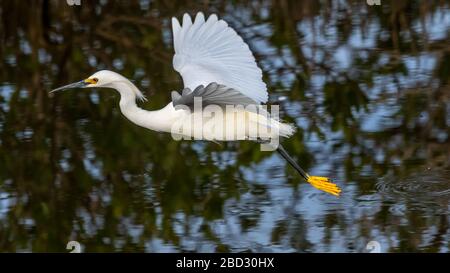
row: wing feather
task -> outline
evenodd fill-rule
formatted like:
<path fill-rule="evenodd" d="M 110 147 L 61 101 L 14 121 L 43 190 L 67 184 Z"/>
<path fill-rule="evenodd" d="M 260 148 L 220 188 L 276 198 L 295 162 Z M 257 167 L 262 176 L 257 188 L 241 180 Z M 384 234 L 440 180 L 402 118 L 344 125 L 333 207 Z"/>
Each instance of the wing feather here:
<path fill-rule="evenodd" d="M 199 12 L 196 16 L 193 23 L 189 14 L 184 14 L 181 26 L 176 18 L 172 18 L 172 26 L 175 54 L 173 60 L 173 65 L 176 71 L 180 73 L 183 79 L 184 87 L 193 90 L 199 86 L 207 86 L 211 83 L 215 83 L 228 87 L 222 92 L 238 92 L 252 100 L 257 104 L 267 102 L 267 89 L 265 84 L 262 80 L 262 71 L 257 65 L 255 59 L 248 46 L 238 34 L 223 20 L 219 20 L 214 13 L 205 20 L 203 13 Z"/>
<path fill-rule="evenodd" d="M 179 105 L 185 105 L 191 108 L 194 106 L 194 97 L 202 97 L 202 106 L 204 107 L 211 104 L 224 105 L 252 105 L 257 104 L 254 100 L 244 95 L 240 92 L 224 85 L 219 84 L 212 82 L 205 87 L 201 85 L 197 87 L 192 91 L 188 88 L 183 88 L 181 96 L 177 91 L 172 91 L 172 98 L 173 106 L 175 107 Z"/>

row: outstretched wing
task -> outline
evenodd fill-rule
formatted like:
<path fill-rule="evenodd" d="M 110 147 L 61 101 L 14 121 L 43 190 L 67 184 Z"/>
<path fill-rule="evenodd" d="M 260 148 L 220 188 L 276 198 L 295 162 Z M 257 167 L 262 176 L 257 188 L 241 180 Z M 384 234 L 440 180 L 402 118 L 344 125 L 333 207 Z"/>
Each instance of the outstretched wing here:
<path fill-rule="evenodd" d="M 211 83 L 216 83 L 227 87 L 232 90 L 236 91 L 258 103 L 266 103 L 268 98 L 266 85 L 262 80 L 262 71 L 257 65 L 253 56 L 248 46 L 236 32 L 223 20 L 219 20 L 215 14 L 211 15 L 206 22 L 203 13 L 199 12 L 196 16 L 195 20 L 192 24 L 191 17 L 184 13 L 182 27 L 176 18 L 172 18 L 173 38 L 174 42 L 175 54 L 173 60 L 173 65 L 176 71 L 180 73 L 183 79 L 184 87 L 194 91 L 200 85 L 207 86 Z"/>
<path fill-rule="evenodd" d="M 172 91 L 171 97 L 172 97 L 173 106 L 175 107 L 178 105 L 185 105 L 192 108 L 194 105 L 194 97 L 202 97 L 202 107 L 206 106 L 210 104 L 225 105 L 253 105 L 257 104 L 254 100 L 233 89 L 223 85 L 219 84 L 213 82 L 205 87 L 202 85 L 199 86 L 192 91 L 188 88 L 183 89 L 181 96 L 177 91 Z"/>

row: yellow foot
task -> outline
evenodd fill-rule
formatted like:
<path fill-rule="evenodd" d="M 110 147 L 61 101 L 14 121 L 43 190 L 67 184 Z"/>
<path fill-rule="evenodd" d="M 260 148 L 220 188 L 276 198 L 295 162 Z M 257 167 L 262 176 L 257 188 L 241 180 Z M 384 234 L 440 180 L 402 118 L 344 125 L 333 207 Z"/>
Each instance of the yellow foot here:
<path fill-rule="evenodd" d="M 308 176 L 308 178 L 307 182 L 308 182 L 313 186 L 318 189 L 334 195 L 339 197 L 341 190 L 336 184 L 335 184 L 331 182 L 329 178 L 325 177 L 313 176 Z"/>

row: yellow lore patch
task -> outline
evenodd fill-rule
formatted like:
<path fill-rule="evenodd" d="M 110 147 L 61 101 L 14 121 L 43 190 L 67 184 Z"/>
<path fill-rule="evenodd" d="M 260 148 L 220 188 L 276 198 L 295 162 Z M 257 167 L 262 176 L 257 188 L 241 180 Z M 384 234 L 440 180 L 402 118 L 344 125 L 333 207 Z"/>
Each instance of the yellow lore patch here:
<path fill-rule="evenodd" d="M 87 78 L 89 79 L 85 79 L 84 82 L 90 84 L 95 84 L 99 81 L 98 80 L 97 78 Z"/>

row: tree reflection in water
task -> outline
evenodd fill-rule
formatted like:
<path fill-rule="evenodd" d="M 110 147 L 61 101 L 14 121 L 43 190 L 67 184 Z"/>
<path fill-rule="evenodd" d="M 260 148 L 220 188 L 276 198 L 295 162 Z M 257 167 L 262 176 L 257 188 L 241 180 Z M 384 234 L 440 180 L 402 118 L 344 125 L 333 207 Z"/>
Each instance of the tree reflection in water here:
<path fill-rule="evenodd" d="M 194 1 L 116 1 L 82 2 L 82 7 L 70 7 L 63 1 L 50 0 L 30 1 L 0 1 L 0 163 L 0 251 L 64 251 L 67 241 L 76 239 L 90 252 L 113 251 L 281 251 L 285 252 L 336 251 L 364 251 L 368 241 L 379 240 L 383 251 L 410 251 L 447 252 L 449 248 L 449 186 L 450 62 L 449 39 L 450 19 L 449 4 L 444 1 L 384 1 L 381 6 L 368 6 L 362 1 L 229 1 L 198 4 Z M 122 117 L 118 108 L 118 95 L 108 90 L 74 91 L 51 98 L 46 93 L 53 87 L 80 79 L 102 68 L 114 70 L 132 79 L 151 100 L 141 106 L 150 110 L 167 104 L 170 90 L 179 90 L 183 84 L 171 65 L 172 53 L 170 17 L 198 11 L 217 13 L 235 27 L 253 49 L 269 86 L 272 104 L 281 104 L 283 119 L 294 122 L 302 129 L 284 144 L 311 173 L 332 176 L 343 188 L 343 197 L 338 199 L 309 187 L 275 154 L 260 151 L 256 144 L 241 142 L 219 146 L 213 143 L 176 142 L 166 135 L 139 128 Z"/>

